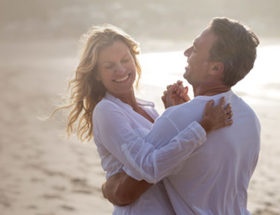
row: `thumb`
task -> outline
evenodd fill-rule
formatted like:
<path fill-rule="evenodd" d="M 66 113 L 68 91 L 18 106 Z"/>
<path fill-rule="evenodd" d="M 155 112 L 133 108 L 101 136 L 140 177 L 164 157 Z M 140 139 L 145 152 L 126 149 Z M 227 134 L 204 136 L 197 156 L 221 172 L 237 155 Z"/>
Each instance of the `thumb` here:
<path fill-rule="evenodd" d="M 186 95 L 187 94 L 189 90 L 188 86 L 185 86 L 184 88 L 185 90 Z"/>

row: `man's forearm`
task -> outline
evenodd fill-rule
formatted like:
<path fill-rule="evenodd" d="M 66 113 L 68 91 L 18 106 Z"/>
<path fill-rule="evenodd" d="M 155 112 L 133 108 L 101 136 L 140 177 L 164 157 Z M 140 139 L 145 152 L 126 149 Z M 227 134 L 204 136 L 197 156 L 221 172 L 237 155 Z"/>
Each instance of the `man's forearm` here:
<path fill-rule="evenodd" d="M 142 181 L 138 181 L 129 176 L 126 173 L 122 172 L 114 175 L 107 180 L 102 186 L 102 190 L 104 197 L 108 199 L 109 201 L 115 205 L 122 206 L 124 206 L 130 204 L 139 198 L 152 184 L 150 184 L 143 180 Z"/>

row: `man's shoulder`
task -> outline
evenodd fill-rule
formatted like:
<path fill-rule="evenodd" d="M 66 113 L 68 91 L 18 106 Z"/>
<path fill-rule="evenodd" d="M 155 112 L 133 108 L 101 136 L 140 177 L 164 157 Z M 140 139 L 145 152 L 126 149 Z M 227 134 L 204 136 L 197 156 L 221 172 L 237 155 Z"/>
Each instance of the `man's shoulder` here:
<path fill-rule="evenodd" d="M 198 99 L 194 99 L 184 104 L 174 106 L 167 109 L 158 119 L 158 121 L 164 121 L 173 124 L 179 131 L 183 129 L 188 126 L 188 125 L 194 121 L 200 122 L 198 121 L 200 121 L 202 117 L 205 104 L 205 101 L 203 101 Z"/>
<path fill-rule="evenodd" d="M 191 112 L 192 113 L 201 112 L 201 107 L 203 108 L 206 102 L 202 100 L 194 98 L 188 102 L 178 105 L 173 106 L 165 110 L 165 111 L 162 115 L 162 116 L 169 117 L 175 115 L 177 115 L 183 113 L 187 113 Z"/>

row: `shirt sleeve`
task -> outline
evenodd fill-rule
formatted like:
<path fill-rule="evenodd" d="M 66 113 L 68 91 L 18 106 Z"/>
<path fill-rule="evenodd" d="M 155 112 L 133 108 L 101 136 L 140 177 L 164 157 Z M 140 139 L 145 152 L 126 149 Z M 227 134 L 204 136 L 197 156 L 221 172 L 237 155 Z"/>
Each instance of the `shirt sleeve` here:
<path fill-rule="evenodd" d="M 141 175 L 142 179 L 143 179 L 150 183 L 156 183 L 165 177 L 172 174 L 175 168 L 177 167 L 185 160 L 200 146 L 206 141 L 206 131 L 195 121 L 181 131 L 175 133 L 175 128 L 169 120 L 165 118 L 159 118 L 160 121 L 157 122 L 157 126 L 153 128 L 149 134 L 145 137 L 142 144 L 136 144 L 126 143 L 122 145 L 122 150 L 125 156 L 130 163 Z M 123 168 L 128 175 L 134 176 L 132 174 L 125 164 Z"/>
<path fill-rule="evenodd" d="M 104 105 L 104 107 L 96 109 L 93 118 L 94 126 L 97 126 L 98 136 L 101 141 L 110 153 L 111 153 L 124 165 L 124 169 L 129 175 L 138 180 L 145 180 L 151 183 L 155 183 L 171 173 L 173 169 L 189 156 L 190 154 L 204 142 L 206 138 L 206 134 L 203 128 L 196 122 L 194 122 L 182 131 L 178 133 L 177 129 L 170 122 L 162 123 L 161 131 L 158 135 L 152 136 L 155 138 L 150 138 L 152 142 L 148 141 L 149 138 L 144 138 L 137 134 L 129 123 L 127 116 L 115 107 L 112 105 Z M 174 137 L 166 143 L 167 137 L 174 133 Z M 154 144 L 159 144 L 160 148 L 155 148 Z M 166 142 L 164 145 L 160 142 Z"/>

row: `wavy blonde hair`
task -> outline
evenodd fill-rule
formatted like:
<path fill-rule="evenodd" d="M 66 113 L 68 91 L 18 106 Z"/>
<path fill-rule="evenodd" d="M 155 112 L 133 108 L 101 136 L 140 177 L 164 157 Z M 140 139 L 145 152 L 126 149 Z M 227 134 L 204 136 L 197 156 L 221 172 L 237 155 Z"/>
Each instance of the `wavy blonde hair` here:
<path fill-rule="evenodd" d="M 141 74 L 141 67 L 136 57 L 139 53 L 139 44 L 130 36 L 117 27 L 110 25 L 104 25 L 102 26 L 93 26 L 86 34 L 81 37 L 87 40 L 86 41 L 79 63 L 75 72 L 75 76 L 68 84 L 68 88 L 70 91 L 70 96 L 68 100 L 69 104 L 57 109 L 71 108 L 67 121 L 67 129 L 66 129 L 68 136 L 76 130 L 78 138 L 82 141 L 86 140 L 90 141 L 93 137 L 93 131 L 92 115 L 95 107 L 100 100 L 105 96 L 106 90 L 103 84 L 96 79 L 97 73 L 98 56 L 101 50 L 105 47 L 112 45 L 115 41 L 119 40 L 125 43 L 128 47 L 135 62 L 137 75 L 136 88 L 138 85 Z"/>

